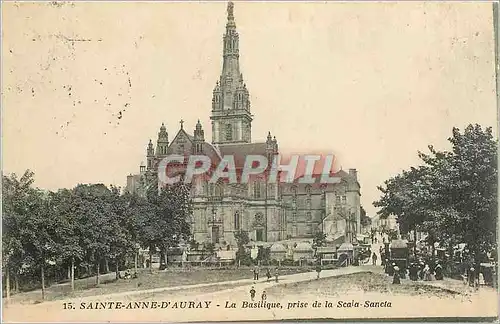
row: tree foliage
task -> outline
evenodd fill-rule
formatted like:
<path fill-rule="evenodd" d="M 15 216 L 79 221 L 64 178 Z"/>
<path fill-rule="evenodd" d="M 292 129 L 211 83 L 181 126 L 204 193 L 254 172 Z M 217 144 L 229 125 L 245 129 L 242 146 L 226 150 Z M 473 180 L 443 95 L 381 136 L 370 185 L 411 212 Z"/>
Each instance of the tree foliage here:
<path fill-rule="evenodd" d="M 453 246 L 459 243 L 466 243 L 476 259 L 483 253 L 490 251 L 496 245 L 497 201 L 497 141 L 493 136 L 491 127 L 484 129 L 477 125 L 470 125 L 462 132 L 454 127 L 452 136 L 448 139 L 451 144 L 451 151 L 439 151 L 429 145 L 429 153 L 418 152 L 423 163 L 419 166 L 413 167 L 385 181 L 383 186 L 378 187 L 382 194 L 381 198 L 373 204 L 380 208 L 379 213 L 382 218 L 392 215 L 396 215 L 402 234 L 415 229 L 427 233 L 429 243 L 439 242 L 446 246 Z"/>
<path fill-rule="evenodd" d="M 326 234 L 322 232 L 316 232 L 313 239 L 313 246 L 316 247 L 321 247 L 326 245 Z"/>
<path fill-rule="evenodd" d="M 365 227 L 371 225 L 372 221 L 370 217 L 368 217 L 366 212 L 362 205 L 361 207 L 360 205 L 360 222 L 361 226 Z"/>
<path fill-rule="evenodd" d="M 249 251 L 247 251 L 246 247 L 247 245 L 250 241 L 249 237 L 248 232 L 241 230 L 240 230 L 236 232 L 235 231 L 234 236 L 237 244 L 236 261 L 243 265 L 248 265 L 252 263 L 251 255 Z"/>
<path fill-rule="evenodd" d="M 156 187 L 150 187 L 149 192 L 144 195 L 121 193 L 119 188 L 112 186 L 108 187 L 102 184 L 81 184 L 71 189 L 62 189 L 55 192 L 42 191 L 34 187 L 34 173 L 28 170 L 19 180 L 15 174 L 3 176 L 2 190 L 3 218 L 3 235 L 2 240 L 3 270 L 7 269 L 15 276 L 21 275 L 25 272 L 39 273 L 44 282 L 44 269 L 48 267 L 54 268 L 51 274 L 72 266 L 84 270 L 84 274 L 91 275 L 107 269 L 109 261 L 115 265 L 116 271 L 127 257 L 137 252 L 137 247 L 151 248 L 152 252 L 168 249 L 190 239 L 190 220 L 192 209 L 188 186 L 182 184 L 169 186 L 155 191 Z"/>

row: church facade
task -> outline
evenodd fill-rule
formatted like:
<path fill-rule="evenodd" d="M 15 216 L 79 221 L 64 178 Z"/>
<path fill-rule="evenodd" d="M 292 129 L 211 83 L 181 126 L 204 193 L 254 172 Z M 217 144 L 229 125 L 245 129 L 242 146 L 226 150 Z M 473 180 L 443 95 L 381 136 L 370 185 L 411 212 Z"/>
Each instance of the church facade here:
<path fill-rule="evenodd" d="M 298 182 L 284 183 L 278 181 L 271 183 L 262 179 L 256 178 L 245 184 L 231 184 L 226 182 L 210 183 L 206 180 L 196 180 L 192 187 L 193 213 L 190 220 L 193 239 L 200 243 L 212 242 L 218 246 L 235 246 L 234 233 L 240 230 L 248 232 L 251 240 L 257 245 L 265 245 L 271 242 L 290 240 L 310 240 L 318 231 L 327 234 L 327 239 L 341 243 L 346 242 L 354 242 L 360 230 L 360 189 L 355 168 L 346 172 L 341 170 L 334 174 L 341 180 L 333 184 L 303 184 Z M 146 165 L 141 165 L 139 174 L 128 175 L 126 191 L 141 192 L 151 177 L 157 177 L 159 162 L 169 154 L 188 155 L 192 154 L 209 156 L 212 161 L 218 161 L 226 155 L 233 155 L 237 168 L 242 168 L 247 155 L 262 155 L 271 160 L 279 151 L 277 139 L 269 132 L 265 141 L 259 142 L 252 141 L 252 121 L 250 95 L 240 70 L 239 59 L 239 36 L 236 29 L 232 2 L 228 3 L 226 31 L 223 37 L 223 54 L 222 73 L 213 90 L 211 106 L 211 118 L 212 136 L 211 141 L 206 140 L 203 128 L 199 120 L 192 134 L 186 132 L 182 120 L 179 129 L 171 142 L 165 125 L 161 125 L 155 145 L 150 139 L 146 152 Z"/>

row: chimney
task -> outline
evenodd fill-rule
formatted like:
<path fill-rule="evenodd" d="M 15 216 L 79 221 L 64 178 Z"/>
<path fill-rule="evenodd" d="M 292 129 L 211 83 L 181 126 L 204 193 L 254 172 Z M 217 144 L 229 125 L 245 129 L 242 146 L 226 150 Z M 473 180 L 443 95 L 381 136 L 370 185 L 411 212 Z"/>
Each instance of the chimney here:
<path fill-rule="evenodd" d="M 349 170 L 349 175 L 352 176 L 357 182 L 357 170 L 353 168 L 352 168 L 350 169 Z"/>

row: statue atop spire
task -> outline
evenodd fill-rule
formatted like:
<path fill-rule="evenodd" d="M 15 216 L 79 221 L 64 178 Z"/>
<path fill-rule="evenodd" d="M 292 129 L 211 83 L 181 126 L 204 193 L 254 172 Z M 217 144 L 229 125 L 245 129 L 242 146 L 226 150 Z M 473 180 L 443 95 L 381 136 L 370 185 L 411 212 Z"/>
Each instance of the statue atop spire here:
<path fill-rule="evenodd" d="M 228 21 L 233 20 L 234 20 L 234 5 L 232 1 L 229 1 L 227 7 L 227 13 Z"/>

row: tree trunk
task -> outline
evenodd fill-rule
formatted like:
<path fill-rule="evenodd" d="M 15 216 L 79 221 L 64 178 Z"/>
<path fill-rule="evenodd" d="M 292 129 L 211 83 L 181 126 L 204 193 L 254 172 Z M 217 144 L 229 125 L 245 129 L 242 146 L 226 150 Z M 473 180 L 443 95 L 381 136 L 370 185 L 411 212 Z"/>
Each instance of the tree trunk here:
<path fill-rule="evenodd" d="M 431 242 L 432 246 L 431 247 L 432 258 L 431 259 L 434 266 L 435 260 L 435 242 L 433 239 Z"/>
<path fill-rule="evenodd" d="M 115 277 L 117 281 L 119 278 L 119 265 L 118 258 L 116 258 L 115 263 L 115 270 L 116 275 Z"/>
<path fill-rule="evenodd" d="M 413 250 L 414 256 L 416 259 L 417 255 L 416 249 L 417 243 L 417 227 L 415 224 L 414 231 L 414 243 Z"/>
<path fill-rule="evenodd" d="M 71 265 L 68 265 L 67 271 L 67 275 L 66 279 L 71 279 Z"/>
<path fill-rule="evenodd" d="M 160 261 L 159 270 L 161 270 L 165 269 L 166 265 L 166 256 L 165 251 L 162 247 L 160 250 Z"/>
<path fill-rule="evenodd" d="M 139 272 L 138 271 L 138 251 L 135 251 L 134 265 L 135 269 L 135 273 Z"/>
<path fill-rule="evenodd" d="M 17 294 L 19 291 L 19 275 L 16 271 L 16 273 L 14 277 L 14 290 Z"/>
<path fill-rule="evenodd" d="M 45 300 L 45 272 L 44 265 L 45 267 L 44 261 L 46 260 L 42 260 L 43 262 L 43 263 L 41 267 L 41 281 L 42 289 L 41 287 L 42 293 L 42 300 Z"/>
<path fill-rule="evenodd" d="M 9 304 L 10 302 L 10 271 L 8 265 L 6 268 L 6 303 Z"/>
<path fill-rule="evenodd" d="M 72 257 L 71 262 L 70 276 L 71 280 L 71 290 L 74 291 L 75 274 L 74 267 L 75 269 L 74 262 L 74 257 Z"/>
<path fill-rule="evenodd" d="M 152 272 L 152 248 L 150 245 L 149 250 L 149 271 Z"/>
<path fill-rule="evenodd" d="M 100 260 L 97 261 L 96 277 L 96 285 L 98 286 L 100 283 Z"/>
<path fill-rule="evenodd" d="M 110 272 L 109 267 L 109 263 L 108 258 L 105 258 L 105 273 L 109 273 Z"/>

